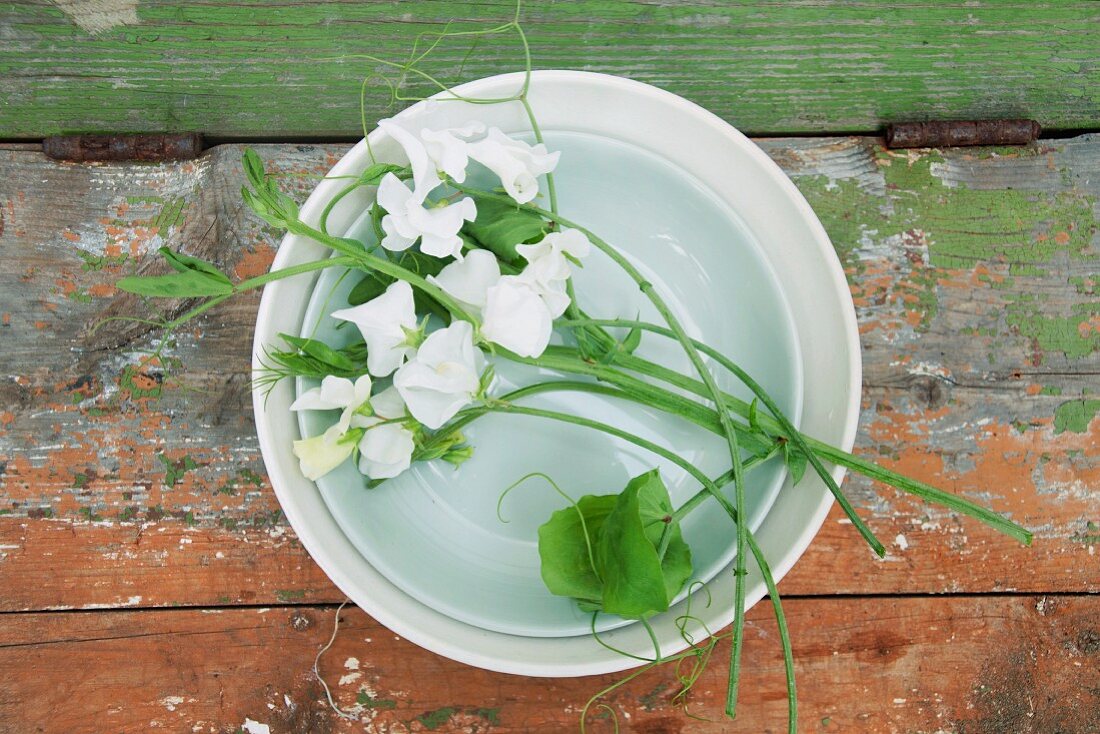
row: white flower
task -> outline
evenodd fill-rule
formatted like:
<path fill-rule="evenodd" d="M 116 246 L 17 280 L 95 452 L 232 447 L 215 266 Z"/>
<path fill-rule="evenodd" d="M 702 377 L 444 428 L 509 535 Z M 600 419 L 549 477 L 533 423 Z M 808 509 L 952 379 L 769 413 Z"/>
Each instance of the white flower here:
<path fill-rule="evenodd" d="M 372 300 L 353 308 L 338 310 L 332 313 L 333 318 L 354 322 L 359 329 L 366 343 L 368 351 L 367 364 L 370 373 L 379 377 L 388 375 L 401 366 L 405 359 L 415 353 L 415 347 L 409 343 L 409 331 L 416 329 L 416 317 L 411 285 L 404 281 L 396 281 L 387 288 L 385 292 Z"/>
<path fill-rule="evenodd" d="M 360 455 L 358 464 L 360 472 L 372 479 L 385 479 L 397 476 L 409 467 L 415 447 L 415 434 L 402 422 L 384 422 L 389 420 L 405 418 L 406 414 L 405 404 L 397 390 L 392 386 L 370 398 L 374 414 L 370 416 L 355 415 L 353 419 L 354 425 L 367 429 L 358 444 Z"/>
<path fill-rule="evenodd" d="M 437 429 L 473 400 L 479 389 L 478 351 L 474 348 L 472 326 L 466 321 L 455 321 L 451 325 L 430 334 L 421 345 L 415 357 L 396 372 L 393 382 L 412 416 L 430 429 Z"/>
<path fill-rule="evenodd" d="M 518 276 L 506 276 L 488 290 L 481 333 L 488 340 L 524 357 L 537 357 L 542 354 L 549 342 L 553 326 L 553 316 L 549 307 L 538 292 Z"/>
<path fill-rule="evenodd" d="M 485 125 L 474 120 L 463 127 L 439 131 L 422 130 L 420 136 L 428 156 L 438 169 L 458 183 L 464 182 L 469 159 L 468 154 L 468 138 L 485 132 Z"/>
<path fill-rule="evenodd" d="M 358 417 L 357 413 L 363 405 L 369 402 L 372 383 L 369 375 L 360 376 L 354 383 L 349 379 L 329 375 L 322 380 L 321 386 L 307 391 L 298 397 L 290 406 L 290 410 L 343 410 L 340 419 L 322 434 L 311 438 L 295 441 L 293 445 L 293 452 L 299 459 L 301 471 L 309 479 L 316 480 L 338 466 L 350 456 L 355 447 L 355 440 L 346 440 L 346 433 Z"/>
<path fill-rule="evenodd" d="M 538 192 L 538 176 L 553 172 L 560 156 L 560 152 L 549 153 L 543 144 L 533 146 L 521 141 L 510 138 L 497 128 L 491 127 L 485 139 L 465 146 L 468 156 L 489 169 L 500 178 L 507 193 L 518 203 L 527 203 L 534 199 Z"/>
<path fill-rule="evenodd" d="M 451 204 L 425 206 L 423 200 L 390 172 L 380 182 L 377 197 L 378 204 L 387 212 L 380 223 L 385 233 L 381 245 L 392 252 L 408 249 L 420 238 L 422 253 L 439 257 L 453 256 L 461 258 L 462 238 L 457 234 L 465 221 L 473 221 L 476 217 L 476 206 L 473 200 L 467 196 Z"/>
<path fill-rule="evenodd" d="M 569 305 L 570 299 L 566 292 L 565 283 L 572 274 L 571 259 L 579 260 L 587 256 L 591 249 L 591 243 L 583 233 L 575 229 L 565 229 L 560 232 L 551 232 L 536 244 L 521 244 L 516 246 L 516 251 L 527 260 L 528 264 L 518 276 L 520 280 L 529 285 L 545 302 L 553 318 L 561 316 Z"/>
<path fill-rule="evenodd" d="M 351 425 L 354 413 L 370 400 L 372 382 L 369 375 L 361 375 L 354 383 L 349 379 L 330 375 L 325 377 L 319 387 L 308 390 L 297 398 L 290 406 L 291 411 L 310 410 L 343 410 L 340 419 L 326 431 L 325 435 L 334 441 L 346 433 Z"/>
<path fill-rule="evenodd" d="M 428 153 L 423 143 L 393 119 L 383 119 L 378 122 L 378 127 L 396 141 L 403 149 L 412 169 L 415 197 L 418 203 L 423 203 L 429 193 L 441 184 L 434 162 L 429 159 Z M 383 203 L 387 211 L 393 211 Z"/>
<path fill-rule="evenodd" d="M 293 445 L 293 453 L 299 460 L 301 472 L 309 479 L 315 481 L 340 465 L 351 455 L 355 447 L 355 441 L 342 440 L 344 436 L 331 441 L 327 432 L 312 438 L 295 441 Z"/>
<path fill-rule="evenodd" d="M 485 131 L 485 125 L 474 120 L 461 128 L 455 128 L 437 131 L 422 129 L 418 137 L 406 129 L 395 119 L 379 120 L 378 126 L 401 146 L 409 160 L 413 173 L 414 191 L 421 202 L 441 183 L 440 171 L 460 183 L 465 180 L 468 157 L 467 151 L 468 139 Z"/>
<path fill-rule="evenodd" d="M 530 263 L 524 270 L 525 279 L 545 284 L 552 281 L 568 279 L 573 273 L 569 257 L 578 260 L 586 258 L 591 249 L 591 243 L 581 231 L 574 229 L 564 229 L 559 232 L 552 232 L 545 235 L 542 240 L 534 244 L 518 244 L 515 250 Z"/>
<path fill-rule="evenodd" d="M 501 275 L 498 261 L 494 254 L 486 250 L 474 250 L 466 254 L 464 260 L 451 263 L 444 267 L 437 276 L 428 276 L 427 280 L 433 283 L 473 311 L 479 313 L 485 307 L 488 289 L 500 280 Z"/>

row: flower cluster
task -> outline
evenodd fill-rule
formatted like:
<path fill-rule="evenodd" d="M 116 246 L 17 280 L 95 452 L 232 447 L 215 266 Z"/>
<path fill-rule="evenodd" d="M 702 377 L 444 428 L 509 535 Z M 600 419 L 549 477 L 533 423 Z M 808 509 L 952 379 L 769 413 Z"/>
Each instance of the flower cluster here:
<path fill-rule="evenodd" d="M 548 231 L 515 246 L 518 263 L 503 264 L 492 251 L 472 246 L 463 234 L 464 225 L 477 219 L 475 199 L 448 191 L 447 182 L 464 183 L 472 161 L 496 175 L 509 198 L 522 205 L 538 196 L 539 177 L 554 171 L 560 154 L 507 136 L 500 129 L 475 122 L 457 129 L 411 131 L 394 119 L 380 121 L 379 127 L 401 146 L 410 164 L 405 178 L 389 172 L 380 180 L 376 201 L 381 210 L 382 248 L 397 254 L 418 246 L 420 253 L 446 262 L 428 281 L 461 305 L 470 321 L 453 318 L 449 324 L 430 331 L 430 319 L 417 316 L 413 288 L 405 280 L 396 280 L 378 296 L 357 306 L 334 311 L 331 317 L 356 325 L 367 347 L 367 373 L 356 380 L 330 376 L 298 398 L 291 410 L 341 410 L 340 419 L 321 435 L 294 443 L 294 450 L 305 476 L 316 480 L 357 453 L 359 470 L 371 479 L 392 478 L 408 468 L 425 430 L 436 431 L 478 398 L 484 389 L 485 351 L 500 347 L 523 357 L 539 357 L 550 343 L 554 321 L 570 306 L 567 284 L 573 265 L 588 255 L 592 244 L 579 230 Z M 372 385 L 385 379 L 392 383 L 372 396 Z M 469 457 L 469 447 L 456 449 L 458 459 Z"/>

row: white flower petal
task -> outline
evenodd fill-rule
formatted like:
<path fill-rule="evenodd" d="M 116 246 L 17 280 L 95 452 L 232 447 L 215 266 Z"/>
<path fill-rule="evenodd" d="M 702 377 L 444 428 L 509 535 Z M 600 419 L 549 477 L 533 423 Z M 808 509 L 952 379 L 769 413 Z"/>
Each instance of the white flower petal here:
<path fill-rule="evenodd" d="M 371 404 L 375 414 L 381 418 L 386 419 L 400 418 L 406 415 L 406 411 L 404 402 L 396 388 L 391 386 L 371 397 Z"/>
<path fill-rule="evenodd" d="M 566 255 L 579 260 L 587 256 L 591 249 L 591 243 L 583 233 L 575 229 L 566 229 L 559 232 L 549 233 L 537 243 L 516 245 L 516 251 L 530 263 L 524 270 L 525 278 L 530 281 L 546 284 L 554 280 L 565 280 L 573 274 L 571 264 Z"/>
<path fill-rule="evenodd" d="M 396 281 L 381 295 L 364 304 L 348 309 L 339 310 L 332 313 L 333 318 L 350 321 L 356 324 L 364 338 L 368 351 L 368 371 L 379 378 L 389 375 L 403 363 L 405 359 L 415 353 L 415 348 L 408 345 L 404 328 L 416 328 L 416 317 L 411 286 L 404 281 Z"/>
<path fill-rule="evenodd" d="M 472 401 L 479 388 L 479 353 L 473 346 L 471 325 L 463 321 L 455 321 L 449 327 L 435 331 L 426 338 L 414 358 L 398 370 L 394 376 L 393 383 L 403 399 L 410 414 L 429 429 L 437 429 Z"/>
<path fill-rule="evenodd" d="M 441 257 L 454 256 L 461 258 L 462 239 L 457 235 L 464 221 L 473 221 L 476 217 L 476 204 L 469 196 L 451 204 L 425 206 L 424 201 L 412 192 L 392 173 L 384 176 L 379 186 L 378 202 L 387 213 L 380 222 L 385 234 L 381 244 L 385 248 L 392 251 L 406 250 L 419 238 L 423 239 L 421 249 L 427 254 Z"/>
<path fill-rule="evenodd" d="M 379 120 L 378 127 L 397 142 L 403 149 L 408 159 L 413 172 L 414 196 L 418 202 L 423 202 L 431 191 L 438 187 L 441 181 L 437 173 L 435 162 L 430 159 L 423 142 L 393 119 Z M 383 204 L 387 211 L 391 210 Z"/>
<path fill-rule="evenodd" d="M 422 130 L 420 136 L 428 156 L 438 169 L 459 183 L 464 182 L 468 163 L 467 139 L 485 131 L 484 124 L 474 121 L 461 128 L 438 131 Z"/>
<path fill-rule="evenodd" d="M 547 305 L 535 290 L 515 276 L 505 276 L 494 286 L 489 289 L 481 333 L 488 340 L 524 357 L 539 357 L 546 348 L 551 335 L 553 318 Z"/>
<path fill-rule="evenodd" d="M 358 465 L 360 472 L 372 479 L 385 479 L 395 477 L 410 467 L 415 444 L 412 432 L 398 424 L 385 424 L 367 430 L 359 444 L 360 456 Z"/>
<path fill-rule="evenodd" d="M 317 480 L 343 463 L 352 453 L 354 449 L 354 443 L 333 441 L 323 434 L 312 438 L 295 441 L 293 445 L 293 453 L 299 459 L 301 472 L 310 480 Z"/>
<path fill-rule="evenodd" d="M 381 242 L 382 247 L 390 251 L 398 252 L 406 250 L 415 243 L 417 237 L 407 237 L 401 234 L 397 231 L 395 219 L 392 215 L 387 215 L 382 218 L 381 223 L 382 228 L 385 234 Z"/>
<path fill-rule="evenodd" d="M 467 146 L 467 155 L 489 169 L 499 177 L 507 193 L 519 203 L 526 203 L 534 199 L 538 192 L 538 176 L 553 172 L 560 156 L 559 152 L 549 153 L 543 144 L 533 146 L 521 141 L 510 138 L 497 128 L 493 127 L 488 130 L 487 138 Z"/>
<path fill-rule="evenodd" d="M 429 276 L 427 280 L 438 286 L 445 292 L 473 310 L 478 312 L 485 307 L 487 290 L 497 282 L 501 276 L 498 261 L 494 254 L 486 250 L 474 250 L 466 254 L 463 260 L 446 265 L 437 276 Z"/>

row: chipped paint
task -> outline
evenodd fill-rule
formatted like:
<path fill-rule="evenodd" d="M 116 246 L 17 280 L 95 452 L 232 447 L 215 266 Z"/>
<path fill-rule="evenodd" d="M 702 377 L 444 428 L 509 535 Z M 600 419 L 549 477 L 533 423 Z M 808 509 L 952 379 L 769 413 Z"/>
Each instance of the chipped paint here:
<path fill-rule="evenodd" d="M 139 24 L 137 13 L 137 0 L 49 0 L 78 26 L 88 33 L 96 35 L 120 26 Z"/>
<path fill-rule="evenodd" d="M 269 725 L 261 723 L 246 717 L 241 727 L 246 734 L 271 734 Z"/>

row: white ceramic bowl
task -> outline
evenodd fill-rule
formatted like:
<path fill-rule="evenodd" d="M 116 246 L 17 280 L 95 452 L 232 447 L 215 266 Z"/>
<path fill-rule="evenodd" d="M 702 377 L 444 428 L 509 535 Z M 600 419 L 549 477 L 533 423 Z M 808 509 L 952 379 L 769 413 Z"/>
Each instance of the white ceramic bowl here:
<path fill-rule="evenodd" d="M 800 193 L 773 162 L 747 138 L 706 110 L 660 89 L 618 77 L 574 71 L 534 72 L 529 99 L 544 130 L 585 132 L 628 143 L 650 151 L 691 174 L 738 213 L 763 248 L 772 268 L 781 275 L 784 293 L 796 323 L 804 377 L 803 432 L 848 450 L 855 438 L 860 392 L 860 353 L 854 311 L 843 271 L 825 232 Z M 394 632 L 436 653 L 486 669 L 535 676 L 576 676 L 605 673 L 636 666 L 637 660 L 611 652 L 588 637 L 538 638 L 492 632 L 459 622 L 420 603 L 392 584 L 363 558 L 329 512 L 315 485 L 301 475 L 290 447 L 299 429 L 288 408 L 294 397 L 292 382 L 282 381 L 268 397 L 254 395 L 257 430 L 268 473 L 285 514 L 312 557 L 350 599 Z M 827 489 L 811 471 L 794 492 L 786 485 L 755 534 L 777 579 L 785 575 L 815 535 L 833 502 Z M 298 276 L 266 286 L 258 313 L 254 347 L 254 365 L 280 332 L 298 333 L 316 276 Z M 415 106 L 401 115 L 430 128 L 452 127 L 475 118 L 513 133 L 530 128 L 520 104 L 477 105 L 449 101 Z M 723 571 L 708 585 L 715 602 L 707 608 L 698 600 L 691 611 L 715 632 L 732 622 L 733 574 Z M 293 234 L 284 239 L 272 268 L 277 269 L 327 256 L 326 248 Z M 475 81 L 457 88 L 459 95 L 507 96 L 521 84 L 522 74 L 508 74 Z M 636 655 L 652 654 L 652 642 L 639 624 L 605 633 L 608 644 Z M 666 656 L 686 647 L 673 620 L 683 612 L 683 602 L 654 622 L 656 633 Z M 329 218 L 331 232 L 347 229 L 370 201 L 366 191 L 345 198 Z M 302 219 L 315 221 L 322 207 L 346 182 L 338 179 L 323 181 L 302 208 Z M 331 171 L 330 176 L 354 175 L 368 164 L 367 144 L 361 141 Z M 398 147 L 377 129 L 369 138 L 379 159 L 400 159 Z M 764 583 L 750 561 L 747 605 L 753 605 L 765 595 Z M 833 474 L 839 483 L 844 471 L 835 467 Z"/>

